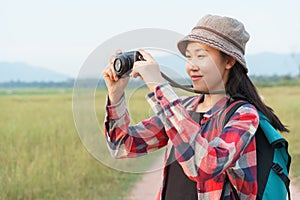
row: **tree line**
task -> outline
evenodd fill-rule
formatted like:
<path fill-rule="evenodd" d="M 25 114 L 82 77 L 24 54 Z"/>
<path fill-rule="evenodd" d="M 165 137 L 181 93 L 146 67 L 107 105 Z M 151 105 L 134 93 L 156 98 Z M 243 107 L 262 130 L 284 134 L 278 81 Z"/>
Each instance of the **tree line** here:
<path fill-rule="evenodd" d="M 74 82 L 80 83 L 80 81 L 79 80 L 71 79 L 67 79 L 69 80 L 59 82 L 49 81 L 34 81 L 30 82 L 18 80 L 16 81 L 0 82 L 0 88 L 70 88 L 74 87 Z M 266 86 L 287 85 L 295 85 L 299 84 L 300 77 L 297 77 L 289 75 L 275 75 L 271 76 L 255 75 L 250 75 L 250 78 L 254 83 L 255 84 L 259 86 Z M 86 80 L 81 80 L 83 84 L 87 87 L 94 85 L 95 85 L 96 82 L 97 87 L 105 87 L 104 81 L 102 79 L 98 80 L 92 79 Z M 129 82 L 129 87 L 133 87 L 142 85 L 141 84 L 141 82 L 137 81 L 133 81 Z"/>

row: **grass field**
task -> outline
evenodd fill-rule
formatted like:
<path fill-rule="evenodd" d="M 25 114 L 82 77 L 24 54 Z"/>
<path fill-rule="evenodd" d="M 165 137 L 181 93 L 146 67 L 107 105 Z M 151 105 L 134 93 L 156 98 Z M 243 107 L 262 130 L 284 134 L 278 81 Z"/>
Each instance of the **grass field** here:
<path fill-rule="evenodd" d="M 138 176 L 135 174 L 122 172 L 108 167 L 93 157 L 86 149 L 79 137 L 74 123 L 72 109 L 72 92 L 69 88 L 65 90 L 59 89 L 44 90 L 38 89 L 18 90 L 0 90 L 0 97 L 0 169 L 0 199 L 6 200 L 29 199 L 102 199 L 106 200 L 122 199 L 122 195 L 126 194 Z M 299 135 L 300 125 L 299 121 L 300 111 L 300 86 L 290 87 L 259 88 L 259 90 L 267 102 L 290 128 L 291 132 L 284 135 L 290 143 L 289 148 L 293 158 L 292 169 L 292 176 L 299 184 L 300 180 L 300 139 Z M 134 103 L 129 105 L 131 113 L 136 116 L 132 121 L 138 121 L 143 118 L 149 116 L 149 108 L 144 99 L 146 91 L 142 90 L 129 95 Z M 104 92 L 98 90 L 96 104 L 99 125 L 104 118 Z M 129 161 L 123 165 L 130 165 Z"/>
<path fill-rule="evenodd" d="M 300 117 L 299 119 L 300 111 L 300 86 L 295 86 L 293 87 L 282 87 L 260 88 L 259 91 L 263 96 L 267 105 L 270 105 L 283 122 L 290 129 L 290 133 L 283 133 L 284 137 L 288 140 L 289 144 L 289 150 L 292 156 L 291 174 L 293 178 L 297 183 L 298 187 L 300 187 L 300 139 L 299 135 L 300 125 Z"/>
<path fill-rule="evenodd" d="M 73 119 L 72 108 L 72 94 L 70 90 L 63 91 L 59 90 L 55 91 L 51 90 L 49 94 L 43 90 L 17 90 L 17 91 L 3 92 L 0 98 L 1 113 L 0 116 L 0 162 L 0 199 L 6 200 L 31 199 L 121 199 L 121 196 L 130 188 L 130 184 L 138 177 L 131 174 L 120 172 L 107 167 L 92 157 L 87 151 L 80 140 L 76 131 Z"/>

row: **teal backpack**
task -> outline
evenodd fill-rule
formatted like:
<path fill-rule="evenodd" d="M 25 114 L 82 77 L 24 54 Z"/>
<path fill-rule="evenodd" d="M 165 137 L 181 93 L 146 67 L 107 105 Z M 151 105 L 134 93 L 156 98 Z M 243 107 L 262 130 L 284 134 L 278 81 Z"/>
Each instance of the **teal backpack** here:
<path fill-rule="evenodd" d="M 289 173 L 291 158 L 288 152 L 288 143 L 276 129 L 271 125 L 269 120 L 264 114 L 259 111 L 259 126 L 255 134 L 257 150 L 257 169 L 258 187 L 258 191 L 257 200 L 284 200 L 288 197 L 290 200 L 290 191 L 289 187 L 290 183 L 289 177 Z M 239 107 L 249 102 L 242 100 L 240 101 L 234 101 L 226 107 L 225 112 L 226 113 L 223 122 L 223 128 L 229 119 Z M 238 200 L 237 191 L 231 186 L 236 197 Z"/>

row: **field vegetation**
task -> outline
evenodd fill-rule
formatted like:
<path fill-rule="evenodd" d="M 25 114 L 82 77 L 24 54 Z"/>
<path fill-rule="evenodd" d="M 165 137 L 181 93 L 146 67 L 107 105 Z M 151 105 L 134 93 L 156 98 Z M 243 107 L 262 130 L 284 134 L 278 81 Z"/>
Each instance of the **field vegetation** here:
<path fill-rule="evenodd" d="M 128 192 L 135 181 L 139 178 L 140 174 L 128 173 L 111 168 L 91 155 L 78 136 L 72 113 L 72 90 L 59 88 L 45 89 L 32 89 L 0 89 L 0 96 L 0 179 L 0 199 L 6 200 L 31 199 L 100 199 L 109 200 L 121 199 Z M 282 120 L 289 128 L 291 132 L 284 135 L 289 142 L 289 149 L 293 159 L 291 175 L 296 182 L 300 184 L 300 139 L 299 135 L 300 125 L 299 121 L 300 111 L 300 86 L 277 86 L 275 87 L 262 87 L 258 90 L 264 98 L 267 104 L 271 106 Z M 127 93 L 129 110 L 133 116 L 132 121 L 137 122 L 152 114 L 149 108 L 143 96 L 148 92 L 144 89 L 136 90 Z M 104 114 L 105 91 L 100 89 L 96 92 L 95 111 L 99 122 L 99 126 L 103 126 Z M 123 165 L 131 165 L 127 160 Z"/>

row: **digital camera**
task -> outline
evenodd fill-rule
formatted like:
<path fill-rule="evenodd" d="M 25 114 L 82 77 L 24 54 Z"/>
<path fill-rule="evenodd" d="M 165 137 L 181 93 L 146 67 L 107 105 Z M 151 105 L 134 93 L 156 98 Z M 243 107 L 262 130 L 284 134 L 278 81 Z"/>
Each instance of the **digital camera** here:
<path fill-rule="evenodd" d="M 121 54 L 118 54 L 115 59 L 113 64 L 114 68 L 114 70 L 116 73 L 118 77 L 122 77 L 124 74 L 128 74 L 132 69 L 134 64 L 134 62 L 144 60 L 143 56 L 137 51 L 131 51 L 129 52 L 125 52 Z"/>

